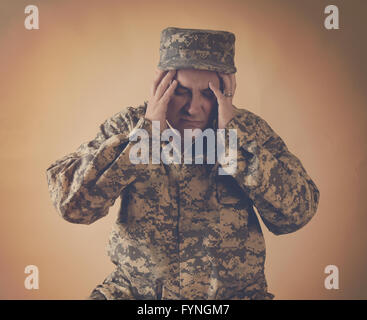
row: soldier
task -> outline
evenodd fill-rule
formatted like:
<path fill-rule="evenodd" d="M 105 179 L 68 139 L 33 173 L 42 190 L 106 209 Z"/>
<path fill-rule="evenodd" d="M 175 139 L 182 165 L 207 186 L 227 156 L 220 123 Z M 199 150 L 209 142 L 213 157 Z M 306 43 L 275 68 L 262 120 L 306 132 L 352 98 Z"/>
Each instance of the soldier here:
<path fill-rule="evenodd" d="M 265 247 L 263 235 L 253 207 L 256 207 L 266 227 L 276 235 L 293 232 L 304 226 L 315 214 L 319 200 L 319 191 L 296 156 L 291 153 L 283 141 L 262 118 L 247 110 L 233 106 L 232 99 L 236 88 L 234 58 L 235 34 L 223 31 L 193 29 L 165 28 L 161 35 L 159 67 L 152 88 L 150 100 L 141 105 L 120 112 L 103 122 L 95 139 L 81 145 L 76 151 L 54 162 L 47 170 L 48 185 L 54 205 L 63 218 L 73 223 L 90 224 L 106 215 L 117 198 L 122 198 L 119 214 L 109 240 L 109 255 L 117 269 L 91 292 L 89 299 L 273 299 L 274 295 L 268 292 L 264 273 Z M 218 175 L 219 161 L 212 164 L 161 163 L 132 164 L 128 153 L 137 142 L 130 141 L 129 136 L 134 129 L 144 129 L 151 134 L 153 121 L 159 121 L 162 131 L 169 125 L 182 133 L 184 129 L 235 129 L 237 133 L 237 170 L 229 175 Z"/>

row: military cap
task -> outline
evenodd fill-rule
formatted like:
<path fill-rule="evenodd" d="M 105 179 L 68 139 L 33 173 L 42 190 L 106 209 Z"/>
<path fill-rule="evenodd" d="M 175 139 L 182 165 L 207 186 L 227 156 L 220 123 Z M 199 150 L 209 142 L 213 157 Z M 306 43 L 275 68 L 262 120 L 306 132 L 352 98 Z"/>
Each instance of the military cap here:
<path fill-rule="evenodd" d="M 189 68 L 227 73 L 234 73 L 237 71 L 234 65 L 234 51 L 235 35 L 230 32 L 224 31 L 197 29 L 187 29 L 172 27 L 168 27 L 161 31 L 160 48 L 160 59 L 158 67 L 163 70 L 184 69 Z"/>

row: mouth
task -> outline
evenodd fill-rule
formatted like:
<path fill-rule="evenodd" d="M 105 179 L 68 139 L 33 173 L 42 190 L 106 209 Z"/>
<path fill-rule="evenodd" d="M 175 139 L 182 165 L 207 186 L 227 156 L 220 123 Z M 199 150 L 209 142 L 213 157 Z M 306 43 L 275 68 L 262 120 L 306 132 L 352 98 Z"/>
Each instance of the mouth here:
<path fill-rule="evenodd" d="M 196 125 L 198 126 L 202 124 L 202 121 L 190 120 L 185 119 L 181 118 L 181 121 L 186 124 L 192 125 Z"/>

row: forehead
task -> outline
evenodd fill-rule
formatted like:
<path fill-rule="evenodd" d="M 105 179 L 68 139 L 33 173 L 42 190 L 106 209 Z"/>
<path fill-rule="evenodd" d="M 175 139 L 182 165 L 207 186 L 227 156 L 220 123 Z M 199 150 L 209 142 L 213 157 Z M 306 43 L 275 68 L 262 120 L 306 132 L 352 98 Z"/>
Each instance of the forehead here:
<path fill-rule="evenodd" d="M 181 69 L 177 70 L 176 78 L 181 85 L 188 88 L 208 88 L 208 82 L 210 81 L 216 85 L 220 84 L 219 83 L 219 79 L 218 76 L 216 72 L 210 71 L 190 69 Z"/>

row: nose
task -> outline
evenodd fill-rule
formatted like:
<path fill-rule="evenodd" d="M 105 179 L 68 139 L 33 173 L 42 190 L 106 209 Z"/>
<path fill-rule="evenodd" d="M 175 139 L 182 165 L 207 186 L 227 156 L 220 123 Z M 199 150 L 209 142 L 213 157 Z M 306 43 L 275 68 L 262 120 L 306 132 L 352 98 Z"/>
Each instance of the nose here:
<path fill-rule="evenodd" d="M 199 115 L 203 106 L 203 100 L 200 94 L 194 92 L 190 98 L 190 100 L 187 104 L 185 108 L 185 110 L 190 116 L 194 117 Z"/>

